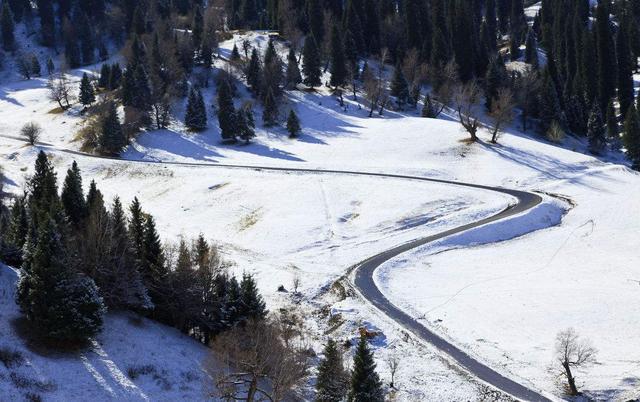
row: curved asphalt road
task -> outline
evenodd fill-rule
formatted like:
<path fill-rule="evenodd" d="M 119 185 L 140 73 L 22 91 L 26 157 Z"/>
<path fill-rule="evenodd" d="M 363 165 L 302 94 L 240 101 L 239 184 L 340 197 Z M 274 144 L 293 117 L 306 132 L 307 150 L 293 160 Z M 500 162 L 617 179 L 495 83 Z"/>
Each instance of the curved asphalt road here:
<path fill-rule="evenodd" d="M 530 401 L 538 401 L 551 402 L 548 398 L 498 373 L 431 331 L 387 300 L 376 285 L 373 278 L 374 271 L 385 262 L 403 253 L 439 239 L 490 223 L 501 220 L 526 211 L 541 203 L 542 198 L 534 193 L 446 180 L 406 175 L 340 170 L 292 168 L 211 163 L 165 162 L 161 161 L 125 160 L 119 158 L 95 155 L 68 149 L 58 148 L 46 143 L 39 143 L 42 147 L 72 155 L 134 163 L 174 165 L 179 166 L 201 166 L 242 169 L 251 169 L 269 171 L 320 174 L 339 174 L 411 180 L 444 184 L 496 192 L 512 196 L 518 202 L 493 216 L 430 236 L 412 241 L 373 256 L 355 266 L 355 286 L 364 298 L 396 322 L 449 356 L 479 379 L 519 399 Z M 3 137 L 23 141 L 21 138 L 0 134 Z"/>

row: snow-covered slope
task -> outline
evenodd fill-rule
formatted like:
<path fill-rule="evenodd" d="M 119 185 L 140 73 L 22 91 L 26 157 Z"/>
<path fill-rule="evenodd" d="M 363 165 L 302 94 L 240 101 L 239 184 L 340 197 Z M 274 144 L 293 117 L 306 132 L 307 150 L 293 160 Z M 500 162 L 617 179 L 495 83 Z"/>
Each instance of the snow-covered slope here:
<path fill-rule="evenodd" d="M 20 314 L 14 300 L 14 292 L 18 274 L 12 269 L 0 263 L 0 356 L 13 356 L 13 358 L 0 358 L 0 401 L 37 400 L 28 398 L 40 397 L 45 401 L 85 401 L 89 400 L 150 401 L 206 400 L 208 374 L 204 370 L 209 351 L 204 346 L 172 329 L 132 314 L 108 314 L 105 320 L 104 331 L 92 341 L 86 349 L 75 352 L 52 352 L 36 345 L 27 343 L 24 336 L 18 336 L 21 326 Z"/>

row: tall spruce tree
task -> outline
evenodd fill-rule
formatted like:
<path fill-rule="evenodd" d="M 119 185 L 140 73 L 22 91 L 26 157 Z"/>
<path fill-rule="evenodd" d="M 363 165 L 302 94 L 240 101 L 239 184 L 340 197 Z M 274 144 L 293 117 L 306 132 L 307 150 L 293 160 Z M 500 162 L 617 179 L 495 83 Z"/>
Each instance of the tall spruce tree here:
<path fill-rule="evenodd" d="M 293 109 L 292 109 L 289 114 L 287 119 L 286 128 L 289 133 L 289 137 L 291 138 L 295 138 L 299 136 L 301 130 L 300 121 L 297 115 Z"/>
<path fill-rule="evenodd" d="M 11 10 L 7 1 L 5 1 L 0 15 L 0 24 L 2 36 L 3 49 L 7 51 L 13 50 L 15 46 L 15 36 L 14 31 L 15 27 L 13 14 Z"/>
<path fill-rule="evenodd" d="M 330 339 L 324 349 L 323 353 L 323 357 L 318 367 L 318 375 L 316 385 L 316 402 L 340 402 L 344 400 L 347 393 L 349 382 L 349 377 L 344 367 L 343 357 L 338 345 L 334 340 Z"/>
<path fill-rule="evenodd" d="M 254 48 L 252 51 L 249 63 L 245 71 L 245 74 L 249 87 L 254 94 L 259 95 L 261 87 L 262 66 L 260 58 L 257 49 Z"/>
<path fill-rule="evenodd" d="M 223 141 L 235 141 L 237 133 L 236 130 L 236 112 L 229 86 L 226 82 L 222 82 L 218 85 L 217 96 L 217 103 L 218 105 L 217 114 L 221 135 Z"/>
<path fill-rule="evenodd" d="M 624 128 L 623 142 L 626 149 L 626 154 L 631 162 L 633 169 L 640 170 L 640 119 L 637 111 L 632 104 L 626 115 L 626 118 Z"/>
<path fill-rule="evenodd" d="M 265 318 L 267 314 L 266 304 L 259 293 L 255 280 L 250 274 L 244 272 L 240 286 L 240 310 L 239 314 L 242 320 L 261 320 Z"/>
<path fill-rule="evenodd" d="M 293 47 L 291 47 L 288 54 L 287 61 L 287 67 L 285 77 L 285 84 L 288 90 L 294 89 L 302 82 L 302 78 L 298 64 L 298 61 L 296 57 L 295 51 Z"/>
<path fill-rule="evenodd" d="M 87 212 L 82 185 L 82 178 L 76 161 L 73 161 L 71 168 L 67 172 L 63 186 L 61 196 L 61 200 L 66 214 L 69 218 L 71 223 L 77 228 L 79 228 L 87 214 Z"/>
<path fill-rule="evenodd" d="M 127 143 L 117 112 L 115 103 L 111 102 L 108 106 L 106 116 L 102 119 L 100 138 L 99 140 L 100 144 L 100 149 L 107 154 L 118 154 Z"/>
<path fill-rule="evenodd" d="M 407 81 L 402 70 L 402 67 L 400 63 L 398 63 L 395 68 L 393 77 L 391 83 L 391 95 L 395 97 L 398 109 L 403 110 L 409 99 L 409 89 Z"/>
<path fill-rule="evenodd" d="M 630 17 L 625 13 L 622 18 L 622 22 L 616 36 L 617 74 L 618 98 L 620 106 L 620 111 L 624 119 L 626 112 L 634 101 L 634 94 L 633 69 L 636 63 L 632 62 L 632 56 L 630 46 L 630 41 L 628 35 L 630 23 L 629 21 Z"/>
<path fill-rule="evenodd" d="M 380 402 L 384 401 L 384 393 L 382 388 L 382 384 L 376 371 L 376 366 L 372 352 L 369 348 L 366 337 L 361 337 L 355 353 L 348 397 L 348 402 Z"/>
<path fill-rule="evenodd" d="M 88 73 L 84 73 L 81 80 L 80 86 L 79 101 L 85 108 L 89 106 L 94 103 L 96 99 L 95 92 L 93 85 L 87 74 Z"/>
<path fill-rule="evenodd" d="M 206 129 L 207 125 L 207 120 L 206 109 L 201 91 L 192 88 L 190 91 L 187 104 L 185 116 L 185 124 L 190 130 L 199 131 Z"/>
<path fill-rule="evenodd" d="M 314 38 L 311 36 L 307 36 L 304 43 L 303 52 L 303 62 L 302 69 L 304 77 L 304 84 L 312 88 L 316 87 L 321 85 L 321 65 L 320 56 Z"/>
<path fill-rule="evenodd" d="M 333 87 L 337 87 L 344 86 L 346 83 L 348 72 L 347 70 L 342 38 L 339 31 L 337 24 L 334 24 L 331 34 L 331 49 L 330 70 L 331 74 L 330 83 Z"/>
<path fill-rule="evenodd" d="M 599 106 L 600 110 L 604 110 L 611 99 L 615 96 L 616 86 L 616 62 L 615 47 L 611 30 L 609 14 L 609 9 L 605 1 L 600 1 L 596 9 L 596 19 L 595 24 L 596 44 L 597 66 L 598 77 L 597 81 Z M 587 62 L 592 63 L 592 59 Z"/>

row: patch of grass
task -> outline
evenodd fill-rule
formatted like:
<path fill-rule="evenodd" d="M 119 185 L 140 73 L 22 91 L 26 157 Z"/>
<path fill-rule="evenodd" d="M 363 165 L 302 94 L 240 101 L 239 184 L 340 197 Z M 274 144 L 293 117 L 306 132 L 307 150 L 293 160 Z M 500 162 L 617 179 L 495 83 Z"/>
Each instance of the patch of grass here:
<path fill-rule="evenodd" d="M 24 361 L 24 357 L 21 352 L 11 348 L 4 346 L 0 346 L 0 362 L 3 363 L 6 368 L 10 369 L 15 367 L 19 367 Z"/>
<path fill-rule="evenodd" d="M 50 110 L 48 113 L 51 114 L 60 114 L 64 113 L 65 109 L 62 108 L 58 106 L 58 107 L 55 108 Z"/>
<path fill-rule="evenodd" d="M 243 231 L 248 229 L 255 225 L 259 220 L 260 218 L 261 208 L 259 208 L 242 217 L 239 223 L 239 231 Z"/>

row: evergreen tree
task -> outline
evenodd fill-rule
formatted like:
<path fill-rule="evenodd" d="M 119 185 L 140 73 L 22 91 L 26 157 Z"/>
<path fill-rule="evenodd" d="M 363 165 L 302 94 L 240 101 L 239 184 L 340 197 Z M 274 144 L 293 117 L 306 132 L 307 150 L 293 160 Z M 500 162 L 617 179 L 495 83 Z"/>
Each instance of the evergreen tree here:
<path fill-rule="evenodd" d="M 287 61 L 287 66 L 285 79 L 286 83 L 286 87 L 289 89 L 295 89 L 298 84 L 302 82 L 302 78 L 296 57 L 295 50 L 291 47 L 288 54 Z"/>
<path fill-rule="evenodd" d="M 107 113 L 103 120 L 101 125 L 100 142 L 100 147 L 102 151 L 108 154 L 118 154 L 126 144 L 126 140 L 118 115 L 115 103 L 111 102 L 108 107 Z"/>
<path fill-rule="evenodd" d="M 115 63 L 111 66 L 109 80 L 109 84 L 108 86 L 110 90 L 114 90 L 120 87 L 122 78 L 122 71 L 119 64 Z"/>
<path fill-rule="evenodd" d="M 300 122 L 298 117 L 294 110 L 292 109 L 289 114 L 287 119 L 286 128 L 289 133 L 289 137 L 291 138 L 295 138 L 299 136 L 301 129 Z"/>
<path fill-rule="evenodd" d="M 337 344 L 334 340 L 330 339 L 329 340 L 323 351 L 323 358 L 320 363 L 318 369 L 318 375 L 316 385 L 316 402 L 340 402 L 344 400 L 346 396 L 348 387 L 348 374 L 345 369 L 342 355 Z"/>
<path fill-rule="evenodd" d="M 261 87 L 261 83 L 262 67 L 258 51 L 254 48 L 252 51 L 250 60 L 245 72 L 246 77 L 249 87 L 254 94 L 258 95 L 260 91 Z"/>
<path fill-rule="evenodd" d="M 87 214 L 84 195 L 82 187 L 82 178 L 77 163 L 73 161 L 71 168 L 67 170 L 67 174 L 63 186 L 61 196 L 61 200 L 66 214 L 69 218 L 72 224 L 77 228 L 79 228 Z"/>
<path fill-rule="evenodd" d="M 525 62 L 532 65 L 537 68 L 539 64 L 538 56 L 537 43 L 534 31 L 530 29 L 527 35 L 526 42 L 525 58 Z"/>
<path fill-rule="evenodd" d="M 198 50 L 201 46 L 203 38 L 204 22 L 202 11 L 200 6 L 196 6 L 195 12 L 194 13 L 194 17 L 192 25 L 192 40 L 194 49 Z"/>
<path fill-rule="evenodd" d="M 31 66 L 30 64 L 31 69 L 31 73 L 35 76 L 41 76 L 41 66 L 39 61 L 36 55 L 34 53 L 31 57 Z"/>
<path fill-rule="evenodd" d="M 82 105 L 86 107 L 90 106 L 96 100 L 94 87 L 89 78 L 87 74 L 88 73 L 84 73 L 80 83 L 80 87 L 79 100 Z"/>
<path fill-rule="evenodd" d="M 52 165 L 44 151 L 40 151 L 36 159 L 34 174 L 28 182 L 28 187 L 29 197 L 28 199 L 29 209 L 32 215 L 42 212 L 52 215 L 58 209 L 59 203 L 59 199 L 57 191 L 57 178 L 56 173 Z"/>
<path fill-rule="evenodd" d="M 139 267 L 141 275 L 148 290 L 151 300 L 156 307 L 155 316 L 162 321 L 167 320 L 166 302 L 168 302 L 169 292 L 167 288 L 169 284 L 169 271 L 166 266 L 164 253 L 159 236 L 156 229 L 154 218 L 150 214 L 145 218 L 144 229 L 144 233 L 142 241 L 142 256 Z"/>
<path fill-rule="evenodd" d="M 365 337 L 361 337 L 355 353 L 348 397 L 348 402 L 380 402 L 384 401 L 384 395 L 381 382 L 378 375 L 375 370 L 376 366 L 373 356 L 373 354 L 370 350 Z"/>
<path fill-rule="evenodd" d="M 230 59 L 232 62 L 236 62 L 240 60 L 241 57 L 240 56 L 238 48 L 236 44 L 234 42 L 234 47 L 233 47 Z"/>
<path fill-rule="evenodd" d="M 424 99 L 423 110 L 422 108 L 421 116 L 425 118 L 436 118 L 437 116 L 436 117 L 437 111 L 436 113 L 435 107 L 431 98 L 429 94 L 427 94 Z"/>
<path fill-rule="evenodd" d="M 231 95 L 231 91 L 228 84 L 226 82 L 222 82 L 218 87 L 217 96 L 217 100 L 218 108 L 217 113 L 221 136 L 223 141 L 235 141 L 236 137 L 236 116 L 235 107 Z"/>
<path fill-rule="evenodd" d="M 47 72 L 50 76 L 51 75 L 55 72 L 55 66 L 52 59 L 49 57 L 47 61 Z"/>
<path fill-rule="evenodd" d="M 237 123 L 238 129 L 238 136 L 241 140 L 245 141 L 245 144 L 249 144 L 252 139 L 255 138 L 255 123 L 253 113 L 251 107 L 247 105 L 236 112 Z"/>
<path fill-rule="evenodd" d="M 617 82 L 618 89 L 617 90 L 621 113 L 624 118 L 627 111 L 633 102 L 634 94 L 633 69 L 635 65 L 631 58 L 632 58 L 629 39 L 627 34 L 629 30 L 629 21 L 630 17 L 625 14 L 622 18 L 622 22 L 617 34 L 616 39 L 617 73 L 618 73 Z"/>
<path fill-rule="evenodd" d="M 506 71 L 500 55 L 496 55 L 490 63 L 485 78 L 485 94 L 486 98 L 485 103 L 487 111 L 492 111 L 493 102 L 498 95 L 498 91 L 502 86 L 505 80 Z"/>
<path fill-rule="evenodd" d="M 606 130 L 601 111 L 597 102 L 593 102 L 592 110 L 591 110 L 587 127 L 587 134 L 589 142 L 589 149 L 591 153 L 598 155 L 602 153 L 606 145 Z"/>
<path fill-rule="evenodd" d="M 185 117 L 185 124 L 190 130 L 199 131 L 206 129 L 207 123 L 206 109 L 201 92 L 198 90 L 191 89 L 189 94 Z"/>
<path fill-rule="evenodd" d="M 348 74 L 345 61 L 345 57 L 342 40 L 337 25 L 334 25 L 331 33 L 331 61 L 330 70 L 331 74 L 330 83 L 332 86 L 337 88 L 346 84 L 347 76 Z"/>
<path fill-rule="evenodd" d="M 561 123 L 560 106 L 556 87 L 547 68 L 543 76 L 543 80 L 538 102 L 540 123 L 539 124 L 540 134 L 545 135 L 554 121 L 559 124 Z"/>
<path fill-rule="evenodd" d="M 17 250 L 22 250 L 23 247 L 27 239 L 27 235 L 29 230 L 29 223 L 25 197 L 17 197 L 11 208 L 11 213 L 6 240 Z"/>
<path fill-rule="evenodd" d="M 624 133 L 623 140 L 627 156 L 632 163 L 632 167 L 637 170 L 640 170 L 640 120 L 638 116 L 638 113 L 632 104 L 626 115 L 626 118 L 624 126 Z"/>
<path fill-rule="evenodd" d="M 145 215 L 142 210 L 141 205 L 137 197 L 135 197 L 129 208 L 130 216 L 128 232 L 134 255 L 137 262 L 137 266 L 140 267 L 142 263 L 143 253 L 144 231 L 145 219 Z"/>
<path fill-rule="evenodd" d="M 304 77 L 304 84 L 312 88 L 316 87 L 321 85 L 321 63 L 319 53 L 314 40 L 312 36 L 307 36 L 303 48 L 303 62 L 302 69 Z"/>
<path fill-rule="evenodd" d="M 0 23 L 2 34 L 2 41 L 4 50 L 9 51 L 14 49 L 15 41 L 14 28 L 15 30 L 13 14 L 11 10 L 7 1 L 5 1 L 0 16 Z"/>
<path fill-rule="evenodd" d="M 390 94 L 396 98 L 398 109 L 402 110 L 407 103 L 410 95 L 407 81 L 402 71 L 401 65 L 397 64 L 395 68 L 393 77 L 391 83 Z"/>
<path fill-rule="evenodd" d="M 240 286 L 240 316 L 244 320 L 261 320 L 265 318 L 267 314 L 266 305 L 257 288 L 255 280 L 250 274 L 244 273 Z"/>
<path fill-rule="evenodd" d="M 318 44 L 324 42 L 324 35 L 323 14 L 321 4 L 321 0 L 306 0 L 306 4 L 307 20 L 309 25 L 309 29 L 310 33 Z"/>
<path fill-rule="evenodd" d="M 82 341 L 100 332 L 105 311 L 102 298 L 98 294 L 98 290 L 91 278 L 78 276 L 70 270 L 70 258 L 60 231 L 53 219 L 47 219 L 38 229 L 37 240 L 27 246 L 30 250 L 26 254 L 28 259 L 23 266 L 24 271 L 20 278 L 16 297 L 21 310 L 38 331 L 48 338 L 60 341 Z"/>
<path fill-rule="evenodd" d="M 106 63 L 102 65 L 100 75 L 98 82 L 98 87 L 103 88 L 109 88 L 109 81 L 111 73 L 111 66 Z"/>
<path fill-rule="evenodd" d="M 272 126 L 277 124 L 278 116 L 278 107 L 276 99 L 273 93 L 273 91 L 269 91 L 264 98 L 263 105 L 264 106 L 263 111 L 263 123 L 267 126 Z"/>
<path fill-rule="evenodd" d="M 606 136 L 612 147 L 615 150 L 619 149 L 620 145 L 620 140 L 618 126 L 618 118 L 617 118 L 613 101 L 610 101 L 607 107 L 606 116 Z"/>
<path fill-rule="evenodd" d="M 595 32 L 596 36 L 597 74 L 598 101 L 600 110 L 605 109 L 609 101 L 615 96 L 616 86 L 616 62 L 615 47 L 610 27 L 609 10 L 605 1 L 600 1 L 596 10 Z M 588 60 L 587 63 L 593 63 L 593 60 Z"/>

